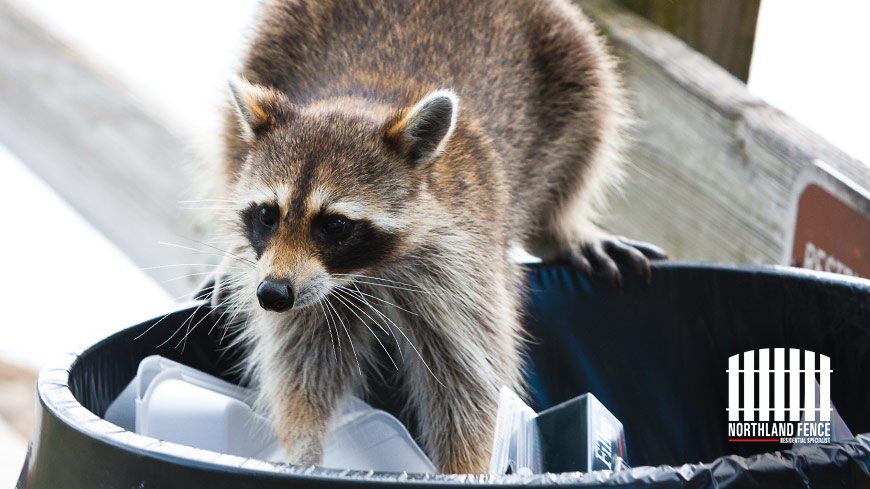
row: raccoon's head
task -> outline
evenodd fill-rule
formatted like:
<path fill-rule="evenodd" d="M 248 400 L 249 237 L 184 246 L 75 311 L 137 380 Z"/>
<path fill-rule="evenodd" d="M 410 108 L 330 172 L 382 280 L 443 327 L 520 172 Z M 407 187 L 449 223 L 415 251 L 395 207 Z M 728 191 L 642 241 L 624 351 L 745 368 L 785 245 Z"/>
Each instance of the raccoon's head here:
<path fill-rule="evenodd" d="M 430 93 L 408 108 L 390 108 L 356 99 L 335 99 L 298 107 L 279 91 L 237 80 L 230 85 L 248 154 L 235 181 L 235 201 L 242 205 L 234 219 L 257 264 L 257 276 L 247 283 L 256 285 L 256 296 L 263 309 L 279 312 L 310 306 L 327 296 L 333 288 L 379 272 L 409 252 L 419 234 L 419 211 L 428 170 L 444 151 L 456 124 L 458 101 L 453 92 L 441 90 Z"/>

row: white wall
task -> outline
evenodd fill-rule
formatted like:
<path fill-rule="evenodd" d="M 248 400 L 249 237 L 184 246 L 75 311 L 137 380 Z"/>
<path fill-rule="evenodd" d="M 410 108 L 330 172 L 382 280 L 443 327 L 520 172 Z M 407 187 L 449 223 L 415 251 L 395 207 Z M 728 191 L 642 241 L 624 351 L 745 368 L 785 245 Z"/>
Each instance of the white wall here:
<path fill-rule="evenodd" d="M 145 108 L 168 123 L 183 136 L 197 135 L 210 128 L 215 119 L 216 109 L 226 91 L 226 81 L 244 44 L 247 30 L 255 11 L 257 0 L 210 1 L 202 0 L 13 0 L 18 8 L 46 26 L 51 33 L 79 52 L 100 70 L 117 78 L 141 100 Z"/>
<path fill-rule="evenodd" d="M 851 155 L 870 165 L 870 30 L 867 23 L 870 18 L 870 2 L 862 0 L 762 0 L 748 85 L 751 91 L 783 110 Z"/>
<path fill-rule="evenodd" d="M 72 209 L 48 186 L 4 148 L 0 145 L 0 216 L 5 234 L 0 242 L 0 253 L 3 257 L 3 278 L 0 282 L 0 300 L 2 304 L 2 319 L 0 323 L 0 359 L 37 370 L 52 358 L 89 345 L 123 327 L 132 325 L 159 314 L 172 305 L 172 298 L 125 255 Z"/>

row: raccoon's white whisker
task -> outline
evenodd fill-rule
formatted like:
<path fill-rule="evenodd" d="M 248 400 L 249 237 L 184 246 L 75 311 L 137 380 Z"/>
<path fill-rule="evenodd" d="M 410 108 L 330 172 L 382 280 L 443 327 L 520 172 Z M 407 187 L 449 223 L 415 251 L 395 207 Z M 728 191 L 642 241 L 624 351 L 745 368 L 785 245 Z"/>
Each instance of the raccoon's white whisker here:
<path fill-rule="evenodd" d="M 421 290 L 426 290 L 418 285 L 397 281 L 383 278 L 364 275 L 358 274 L 340 274 L 336 273 L 335 276 L 356 277 L 372 280 L 380 281 L 413 288 L 417 288 Z"/>
<path fill-rule="evenodd" d="M 333 311 L 338 318 L 347 336 L 355 359 L 358 366 L 358 370 L 361 378 L 363 376 L 360 363 L 354 347 L 352 339 L 346 326 L 340 314 L 339 315 L 334 306 L 326 298 L 325 302 L 329 308 Z"/>
<path fill-rule="evenodd" d="M 195 309 L 182 323 L 171 336 L 164 341 L 164 342 L 157 346 L 157 349 L 168 343 L 181 329 L 186 328 L 189 332 L 190 325 L 198 310 L 206 304 L 202 304 Z M 175 347 L 176 350 L 180 344 L 180 341 Z"/>
<path fill-rule="evenodd" d="M 396 328 L 399 332 L 404 338 L 414 351 L 423 364 L 426 369 L 436 382 L 441 385 L 444 386 L 444 385 L 440 380 L 434 373 L 427 363 L 418 349 L 404 332 L 403 330 L 396 325 Z"/>
<path fill-rule="evenodd" d="M 194 296 L 197 292 L 197 290 L 192 290 L 192 291 L 170 298 L 170 302 L 174 303 L 178 302 L 182 300 L 191 300 L 192 296 Z"/>
<path fill-rule="evenodd" d="M 190 238 L 185 238 L 195 243 L 208 247 L 212 249 L 230 256 L 247 262 L 256 267 L 256 263 L 243 257 L 241 257 L 231 252 L 214 246 L 207 243 Z"/>
<path fill-rule="evenodd" d="M 210 336 L 216 326 L 221 323 L 222 320 L 228 312 L 233 311 L 236 313 L 235 309 L 241 304 L 243 297 L 239 294 L 233 294 L 231 293 L 221 302 L 214 308 L 219 309 L 224 309 L 210 329 L 208 333 Z M 235 315 L 230 315 L 232 316 L 228 319 L 228 323 L 232 321 Z M 230 283 L 229 281 L 224 283 Z"/>
<path fill-rule="evenodd" d="M 327 308 L 326 312 L 328 313 L 332 320 L 333 326 L 335 330 L 336 340 L 338 351 L 339 357 L 343 357 L 342 352 L 342 348 L 340 334 L 338 327 L 337 321 L 336 321 L 335 317 L 329 309 Z"/>
<path fill-rule="evenodd" d="M 221 264 L 199 263 L 187 263 L 185 264 L 173 264 L 157 266 L 143 267 L 139 269 L 143 271 L 162 269 L 175 267 L 196 266 L 213 267 L 217 267 Z"/>
<path fill-rule="evenodd" d="M 250 265 L 237 258 L 231 257 L 218 253 L 202 250 L 192 250 L 183 254 L 186 256 L 207 256 L 212 257 L 233 259 L 239 265 L 244 265 L 248 267 L 247 269 L 253 269 L 254 265 Z M 220 264 L 217 265 L 220 266 Z"/>
<path fill-rule="evenodd" d="M 219 210 L 224 209 L 241 209 L 243 204 L 231 205 L 235 203 L 229 202 L 181 202 L 177 205 L 182 208 L 203 209 L 215 209 Z"/>
<path fill-rule="evenodd" d="M 180 200 L 176 203 L 183 204 L 193 203 L 210 202 L 224 202 L 229 203 L 244 204 L 240 201 L 229 200 L 223 199 L 200 199 L 196 200 Z"/>
<path fill-rule="evenodd" d="M 195 248 L 190 247 L 173 243 L 163 242 L 162 241 L 157 244 L 167 246 L 174 247 L 191 251 L 196 252 L 202 254 L 210 255 L 221 256 L 233 259 L 250 264 L 252 266 L 256 266 L 256 263 L 246 259 L 220 249 L 207 245 L 219 251 L 220 253 L 209 252 Z"/>
<path fill-rule="evenodd" d="M 139 339 L 150 331 L 173 313 L 169 312 L 161 317 L 161 318 L 147 328 L 141 333 L 134 338 L 134 342 Z M 189 295 L 190 294 L 186 294 L 182 297 Z M 173 299 L 173 303 L 177 299 Z"/>
<path fill-rule="evenodd" d="M 336 290 L 337 293 L 341 293 L 345 298 L 358 300 L 382 317 L 384 317 L 381 313 L 374 308 L 363 298 L 355 296 L 352 290 L 339 286 L 338 287 L 343 290 Z M 389 335 L 396 341 L 397 347 L 399 347 L 398 340 L 390 328 L 388 324 L 386 329 L 380 322 L 373 318 L 364 311 L 356 307 L 360 311 L 376 325 L 380 330 Z"/>
<path fill-rule="evenodd" d="M 234 299 L 230 299 L 230 302 L 220 307 L 224 309 L 212 325 L 208 332 L 208 336 L 212 335 L 216 328 L 223 330 L 221 337 L 221 342 L 229 329 L 234 327 L 235 323 L 233 318 L 237 312 L 241 307 L 240 301 L 236 298 Z"/>
<path fill-rule="evenodd" d="M 192 320 L 200 309 L 205 305 L 205 301 L 203 303 L 196 307 L 193 312 L 189 315 L 169 337 L 161 343 L 154 348 L 158 349 L 170 342 L 179 331 L 185 327 L 188 322 Z"/>
<path fill-rule="evenodd" d="M 197 276 L 210 275 L 214 273 L 212 270 L 207 272 L 199 272 L 187 274 L 175 277 L 165 280 L 161 281 L 161 283 L 166 283 L 181 280 L 185 278 L 193 277 Z M 225 279 L 224 283 L 228 283 L 229 281 Z"/>
<path fill-rule="evenodd" d="M 235 205 L 231 205 L 231 202 L 194 202 L 192 203 L 180 203 L 179 207 L 183 209 L 202 209 L 225 210 L 241 210 L 243 204 Z"/>
<path fill-rule="evenodd" d="M 348 291 L 357 293 L 361 295 L 381 302 L 410 314 L 414 315 L 418 315 L 418 314 L 404 308 L 393 303 L 380 298 L 370 294 L 365 293 L 359 290 L 354 283 L 353 285 L 355 290 L 347 289 L 349 288 L 339 285 L 335 286 Z"/>
<path fill-rule="evenodd" d="M 346 287 L 340 285 L 336 285 L 336 289 L 342 292 L 344 296 L 348 296 L 366 304 L 369 302 L 363 297 L 357 295 L 358 290 L 353 290 Z M 380 327 L 386 333 L 387 331 Z"/>
<path fill-rule="evenodd" d="M 324 308 L 323 303 L 328 301 L 328 295 L 319 300 L 318 302 L 325 311 L 328 317 L 328 322 L 330 319 L 335 330 L 335 341 L 337 344 L 337 348 L 339 357 L 342 357 L 341 340 L 337 322 L 334 316 L 330 311 L 329 308 Z"/>
<path fill-rule="evenodd" d="M 173 314 L 173 312 L 169 312 L 164 315 L 158 320 L 147 328 L 141 333 L 134 338 L 134 341 L 138 340 L 157 326 L 169 316 Z M 176 302 L 182 299 L 190 297 L 198 291 L 195 290 L 170 299 L 172 302 Z"/>
<path fill-rule="evenodd" d="M 427 294 L 434 294 L 434 292 L 431 292 L 420 289 L 412 289 L 395 285 L 386 284 L 380 283 L 375 283 L 357 279 L 354 279 L 353 282 L 364 284 L 368 285 L 407 291 L 410 292 L 417 292 Z"/>
<path fill-rule="evenodd" d="M 355 311 L 349 308 L 350 312 L 356 316 L 377 341 L 384 351 L 398 372 L 398 366 L 385 346 L 377 335 Z M 352 306 L 371 319 L 363 310 L 344 297 L 340 290 L 336 290 L 337 294 L 334 295 L 335 298 L 347 306 Z"/>
<path fill-rule="evenodd" d="M 205 314 L 191 327 L 192 322 L 198 310 L 202 307 L 206 306 L 208 303 L 203 303 L 191 314 L 185 322 L 186 324 L 186 330 L 180 341 L 173 347 L 176 349 L 180 346 L 182 346 L 182 354 L 186 343 L 186 339 L 195 328 L 201 324 L 205 319 L 209 317 L 209 314 Z M 176 334 L 174 332 L 173 336 Z M 184 326 L 184 323 L 181 324 Z M 171 338 L 171 336 L 167 341 Z"/>
<path fill-rule="evenodd" d="M 232 243 L 238 245 L 239 243 L 239 239 L 237 236 L 223 235 L 214 235 L 210 237 L 210 241 L 217 242 L 225 242 Z"/>
<path fill-rule="evenodd" d="M 322 302 L 318 301 L 317 305 L 318 304 L 322 312 L 327 325 L 333 349 L 334 360 L 338 365 L 338 356 L 334 336 L 333 338 L 332 325 L 330 324 L 330 320 L 326 312 L 326 310 L 323 306 Z"/>
<path fill-rule="evenodd" d="M 180 210 L 199 211 L 237 211 L 240 209 L 230 208 L 225 208 L 203 207 L 181 207 Z"/>
<path fill-rule="evenodd" d="M 233 258 L 223 254 L 209 251 L 202 250 L 173 243 L 163 242 L 158 242 L 159 245 L 168 246 L 185 250 L 190 251 L 189 255 L 203 255 L 220 257 Z"/>
<path fill-rule="evenodd" d="M 182 345 L 182 354 L 184 350 L 184 346 L 186 346 L 186 341 L 189 336 L 205 319 L 209 317 L 209 314 L 204 314 L 202 318 L 195 324 L 191 327 L 188 328 L 185 334 L 180 341 L 176 344 L 175 349 L 177 349 L 179 345 Z"/>
<path fill-rule="evenodd" d="M 395 342 L 401 359 L 404 364 L 404 354 L 399 342 L 398 338 L 392 331 L 390 324 L 394 327 L 398 329 L 398 326 L 394 322 L 375 307 L 364 297 L 354 296 L 381 318 L 388 322 L 387 326 L 389 329 L 389 333 L 393 338 Z M 349 289 L 345 289 L 353 295 L 354 291 L 350 291 Z M 356 288 L 356 292 L 361 294 L 363 293 Z"/>
<path fill-rule="evenodd" d="M 237 301 L 232 298 L 228 298 L 218 304 L 217 308 L 222 308 L 224 309 L 212 325 L 208 332 L 208 335 L 211 335 L 214 330 L 214 328 L 218 326 L 227 313 L 229 311 L 233 308 L 233 304 Z"/>
<path fill-rule="evenodd" d="M 243 304 L 245 304 L 240 295 L 238 303 L 235 307 L 235 309 L 227 321 L 227 327 L 225 327 L 219 343 L 223 344 L 227 334 L 231 327 L 237 326 L 236 319 L 240 313 L 244 310 Z M 247 324 L 250 316 L 245 316 L 242 325 L 243 329 Z"/>
<path fill-rule="evenodd" d="M 405 339 L 412 348 L 425 367 L 429 373 L 437 383 L 443 387 L 445 386 L 435 374 L 426 362 L 417 348 L 404 332 L 399 328 L 397 328 L 400 333 Z"/>
<path fill-rule="evenodd" d="M 352 285 L 354 289 L 353 292 L 362 296 L 364 296 L 359 298 L 370 305 L 376 312 L 381 313 L 378 309 L 373 307 L 365 297 L 369 297 L 378 300 L 391 306 L 413 315 L 418 316 L 418 314 L 412 311 L 403 308 L 393 303 L 380 298 L 373 295 L 362 292 L 357 286 L 355 282 Z M 394 327 L 399 328 L 388 316 L 384 316 Z"/>

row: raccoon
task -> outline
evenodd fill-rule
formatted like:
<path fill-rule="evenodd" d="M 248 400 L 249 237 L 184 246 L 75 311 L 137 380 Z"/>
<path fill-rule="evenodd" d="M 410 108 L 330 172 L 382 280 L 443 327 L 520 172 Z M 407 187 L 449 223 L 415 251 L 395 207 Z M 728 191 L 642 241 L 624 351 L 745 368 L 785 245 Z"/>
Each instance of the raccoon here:
<path fill-rule="evenodd" d="M 486 473 L 493 439 L 499 387 L 505 385 L 522 392 L 521 267 L 509 258 L 509 247 L 518 243 L 545 260 L 567 258 L 587 274 L 599 274 L 619 286 L 621 264 L 649 278 L 649 260 L 664 257 L 656 247 L 605 234 L 594 224 L 609 192 L 619 182 L 621 133 L 629 117 L 614 62 L 588 18 L 566 0 L 481 0 L 470 2 L 439 0 L 266 0 L 237 78 L 231 81 L 218 186 L 229 245 L 214 301 L 242 319 L 238 337 L 247 344 L 247 366 L 291 463 L 320 464 L 327 424 L 343 396 L 366 389 L 367 371 L 387 360 L 424 448 L 441 473 Z"/>

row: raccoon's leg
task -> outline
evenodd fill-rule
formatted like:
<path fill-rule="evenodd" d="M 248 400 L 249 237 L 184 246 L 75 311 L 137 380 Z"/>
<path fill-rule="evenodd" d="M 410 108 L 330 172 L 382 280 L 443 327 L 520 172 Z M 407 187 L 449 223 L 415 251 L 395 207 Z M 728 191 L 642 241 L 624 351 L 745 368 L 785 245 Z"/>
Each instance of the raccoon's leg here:
<path fill-rule="evenodd" d="M 545 47 L 549 42 L 574 55 L 546 58 L 554 64 L 548 71 L 572 83 L 564 85 L 577 87 L 574 93 L 563 93 L 564 99 L 553 111 L 541 106 L 539 117 L 543 127 L 557 127 L 551 134 L 551 140 L 533 162 L 537 178 L 543 177 L 545 191 L 533 185 L 526 185 L 537 193 L 521 196 L 532 200 L 538 195 L 540 204 L 531 210 L 526 230 L 531 242 L 530 250 L 543 258 L 567 258 L 585 273 L 601 275 L 617 287 L 621 286 L 622 279 L 619 265 L 650 279 L 649 260 L 664 258 L 665 254 L 656 247 L 609 235 L 595 226 L 606 207 L 607 200 L 618 189 L 623 173 L 625 141 L 624 133 L 631 120 L 626 97 L 612 59 L 602 39 L 596 35 L 594 26 L 581 12 L 574 10 L 563 17 L 567 23 L 566 29 L 553 29 L 553 37 L 543 42 Z"/>
<path fill-rule="evenodd" d="M 448 334 L 438 335 L 418 335 L 412 340 L 417 345 L 425 362 L 416 359 L 413 373 L 406 377 L 409 398 L 414 406 L 424 446 L 440 473 L 475 474 L 487 473 L 497 414 L 498 386 L 501 382 L 492 367 L 483 360 L 490 354 L 484 348 L 462 345 L 458 339 Z M 460 362 L 474 361 L 476 365 L 465 365 Z M 410 357 L 406 354 L 406 362 Z"/>
<path fill-rule="evenodd" d="M 319 392 L 312 396 L 310 391 L 285 391 L 274 402 L 273 410 L 276 416 L 275 425 L 281 444 L 285 450 L 287 463 L 303 465 L 318 465 L 322 463 L 323 457 L 323 442 L 325 437 L 327 425 L 332 414 L 334 405 L 339 401 L 340 397 L 329 396 Z"/>
<path fill-rule="evenodd" d="M 290 325 L 284 324 L 272 334 L 259 338 L 255 346 L 255 358 L 262 362 L 258 367 L 259 393 L 262 401 L 270 410 L 277 435 L 286 452 L 288 462 L 303 465 L 316 465 L 322 463 L 324 438 L 329 421 L 344 396 L 351 390 L 357 365 L 349 347 L 334 350 L 330 330 L 324 319 L 312 313 Z M 367 347 L 358 338 L 354 338 L 355 347 L 358 351 Z M 312 322 L 302 325 L 302 320 Z"/>
<path fill-rule="evenodd" d="M 408 333 L 417 351 L 408 347 L 404 356 L 407 367 L 404 378 L 409 398 L 415 411 L 424 445 L 441 473 L 480 474 L 488 472 L 498 406 L 499 387 L 505 385 L 522 394 L 519 322 L 516 310 L 517 302 L 511 290 L 497 280 L 489 287 L 478 287 L 461 295 L 418 298 L 429 303 L 413 308 L 421 316 L 415 316 Z M 463 304 L 462 300 L 477 295 L 488 304 Z"/>

